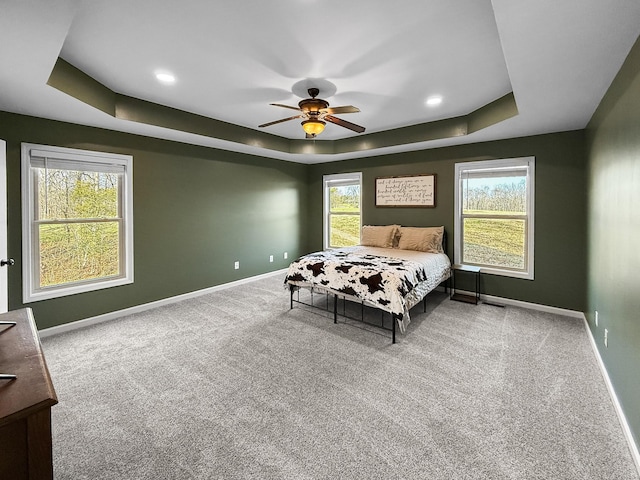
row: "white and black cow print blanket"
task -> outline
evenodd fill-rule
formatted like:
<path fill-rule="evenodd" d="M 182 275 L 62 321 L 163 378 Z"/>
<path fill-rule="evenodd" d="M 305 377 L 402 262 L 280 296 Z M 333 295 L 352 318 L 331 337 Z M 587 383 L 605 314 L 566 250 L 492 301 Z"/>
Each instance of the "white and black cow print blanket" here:
<path fill-rule="evenodd" d="M 345 249 L 316 252 L 302 257 L 290 264 L 284 284 L 306 287 L 317 287 L 336 293 L 354 297 L 380 309 L 392 313 L 398 320 L 400 331 L 404 331 L 409 322 L 408 310 L 414 304 L 408 305 L 407 298 L 417 285 L 424 285 L 430 277 L 432 286 L 425 290 L 425 294 L 449 276 L 449 261 L 444 254 L 446 261 L 440 262 L 445 266 L 436 273 L 428 271 L 428 263 L 389 256 L 376 255 L 362 251 Z M 446 276 L 442 273 L 446 268 Z M 433 256 L 440 255 L 426 254 Z"/>

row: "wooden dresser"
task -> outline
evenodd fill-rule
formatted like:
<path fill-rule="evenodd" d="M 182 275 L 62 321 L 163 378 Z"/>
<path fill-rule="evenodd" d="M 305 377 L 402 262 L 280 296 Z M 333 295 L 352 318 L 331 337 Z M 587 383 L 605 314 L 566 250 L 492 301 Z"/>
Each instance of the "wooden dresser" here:
<path fill-rule="evenodd" d="M 22 480 L 53 479 L 51 428 L 51 407 L 57 403 L 57 399 L 41 348 L 38 334 L 31 310 L 29 308 L 0 314 L 0 321 L 16 322 L 16 326 L 0 325 L 0 374 L 14 374 L 16 379 L 0 379 L 0 479 Z"/>

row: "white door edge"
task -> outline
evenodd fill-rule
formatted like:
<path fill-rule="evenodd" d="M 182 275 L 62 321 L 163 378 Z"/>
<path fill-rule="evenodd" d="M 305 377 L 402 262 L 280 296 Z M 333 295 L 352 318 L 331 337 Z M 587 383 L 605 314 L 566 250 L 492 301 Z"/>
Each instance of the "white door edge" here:
<path fill-rule="evenodd" d="M 7 251 L 7 190 L 6 165 L 6 142 L 0 139 L 0 259 L 4 259 L 8 258 Z M 3 265 L 0 269 L 0 313 L 8 312 L 8 267 Z"/>

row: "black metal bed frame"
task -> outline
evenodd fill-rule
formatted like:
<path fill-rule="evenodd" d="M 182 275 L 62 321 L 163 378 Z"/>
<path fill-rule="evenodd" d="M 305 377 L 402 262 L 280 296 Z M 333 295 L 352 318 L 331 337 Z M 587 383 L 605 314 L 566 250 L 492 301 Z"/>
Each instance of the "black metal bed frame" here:
<path fill-rule="evenodd" d="M 321 292 L 314 291 L 314 287 L 302 287 L 289 284 L 290 296 L 290 309 L 294 309 L 294 303 L 296 303 L 320 310 L 332 313 L 334 324 L 338 324 L 338 316 L 348 319 L 360 322 L 364 324 L 392 332 L 392 344 L 396 344 L 396 333 L 397 315 L 380 309 L 374 306 L 366 305 L 364 301 L 351 300 L 347 299 L 347 296 L 327 291 Z M 380 324 L 376 324 L 365 320 L 365 307 L 379 311 L 381 314 Z M 346 309 L 347 302 L 360 305 L 360 318 L 355 317 L 347 314 Z M 314 292 L 318 295 L 322 295 L 326 297 L 326 303 L 324 308 L 314 303 L 313 298 Z M 299 299 L 299 292 L 303 288 L 308 290 L 311 297 L 311 304 Z M 384 322 L 385 312 L 389 314 L 391 318 L 391 327 L 385 327 Z M 423 311 L 426 312 L 426 300 L 427 294 L 422 298 L 423 307 Z M 343 310 L 340 314 L 338 306 L 340 298 L 343 302 Z M 330 297 L 333 298 L 333 305 L 330 309 Z M 295 292 L 298 292 L 298 298 L 294 298 Z"/>

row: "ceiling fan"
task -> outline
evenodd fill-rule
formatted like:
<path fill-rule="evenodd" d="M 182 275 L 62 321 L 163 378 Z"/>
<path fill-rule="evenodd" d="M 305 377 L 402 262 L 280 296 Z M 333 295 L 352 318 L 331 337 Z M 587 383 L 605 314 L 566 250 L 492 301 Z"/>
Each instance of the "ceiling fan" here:
<path fill-rule="evenodd" d="M 323 131 L 327 122 L 341 126 L 356 132 L 361 133 L 365 131 L 364 127 L 358 125 L 333 116 L 333 114 L 356 113 L 361 111 L 357 107 L 349 106 L 329 107 L 329 102 L 322 99 L 316 98 L 319 93 L 319 88 L 309 88 L 308 92 L 311 98 L 305 99 L 299 102 L 297 107 L 273 103 L 271 105 L 277 106 L 294 110 L 301 112 L 300 114 L 290 117 L 259 125 L 259 128 L 265 127 L 295 119 L 301 118 L 304 119 L 301 124 L 306 134 L 306 138 L 314 138 Z"/>

